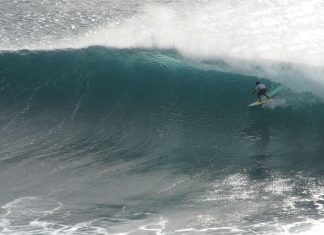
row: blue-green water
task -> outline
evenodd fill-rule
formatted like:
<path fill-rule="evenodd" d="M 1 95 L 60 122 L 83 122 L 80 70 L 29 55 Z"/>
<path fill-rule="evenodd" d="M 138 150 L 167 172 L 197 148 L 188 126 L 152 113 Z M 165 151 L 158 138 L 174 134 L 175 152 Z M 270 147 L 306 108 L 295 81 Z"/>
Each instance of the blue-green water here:
<path fill-rule="evenodd" d="M 277 40 L 268 41 L 270 53 L 265 58 L 251 57 L 255 52 L 251 48 L 243 53 L 238 45 L 249 47 L 246 36 L 237 36 L 238 44 L 233 39 L 232 49 L 221 43 L 221 47 L 212 47 L 209 41 L 204 41 L 210 52 L 204 51 L 203 43 L 196 47 L 189 43 L 191 39 L 196 40 L 194 35 L 186 41 L 180 37 L 187 35 L 194 19 L 197 27 L 206 29 L 199 39 L 204 40 L 222 27 L 214 25 L 205 18 L 233 16 L 231 11 L 213 14 L 187 16 L 189 9 L 227 9 L 241 14 L 240 19 L 233 19 L 232 26 L 241 20 L 251 23 L 247 29 L 253 37 L 252 19 L 261 13 L 270 17 L 276 9 L 284 6 L 279 3 L 271 6 L 265 2 L 233 2 L 229 5 L 224 2 L 154 2 L 99 2 L 59 2 L 55 5 L 43 0 L 41 5 L 31 1 L 15 1 L 11 3 L 0 2 L 6 7 L 6 15 L 2 20 L 0 43 L 0 163 L 0 234 L 271 234 L 322 234 L 323 228 L 324 180 L 323 176 L 324 126 L 322 66 L 316 62 L 322 57 L 321 50 L 306 63 L 293 57 L 295 52 L 310 56 L 312 45 L 301 48 L 296 46 L 308 43 L 301 38 L 290 55 L 288 49 L 278 61 Z M 250 96 L 257 79 L 267 84 L 272 91 L 284 86 L 268 106 L 252 108 L 246 106 L 256 99 Z M 93 35 L 84 43 L 73 46 L 74 39 L 94 26 L 98 19 L 101 33 L 107 28 L 108 32 L 101 44 Z M 177 26 L 164 34 L 157 34 L 141 20 L 152 15 L 154 23 L 165 27 L 171 19 Z M 137 30 L 138 38 L 134 37 L 127 42 L 115 39 L 115 35 L 129 34 L 131 29 Z M 287 16 L 299 12 L 295 3 L 287 1 Z M 143 47 L 141 34 L 145 35 L 150 30 L 152 40 Z M 251 7 L 251 19 L 245 18 L 245 7 Z M 186 47 L 179 47 L 177 43 L 170 45 L 166 38 L 174 42 L 188 43 Z M 241 31 L 233 27 L 222 35 Z M 309 7 L 320 7 L 320 2 L 312 1 Z M 183 27 L 184 34 L 180 35 L 177 27 Z M 62 25 L 76 30 L 67 32 Z M 255 44 L 256 52 L 261 48 L 262 44 Z M 61 10 L 53 15 L 53 8 Z M 301 35 L 308 33 L 300 30 Z"/>

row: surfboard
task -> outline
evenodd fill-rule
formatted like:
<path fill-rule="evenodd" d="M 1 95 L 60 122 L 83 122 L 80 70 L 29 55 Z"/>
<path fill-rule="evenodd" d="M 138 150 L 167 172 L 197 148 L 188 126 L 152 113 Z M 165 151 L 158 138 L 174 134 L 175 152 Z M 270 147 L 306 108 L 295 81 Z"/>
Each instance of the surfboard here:
<path fill-rule="evenodd" d="M 270 99 L 262 99 L 262 101 L 259 101 L 259 100 L 248 105 L 250 107 L 262 105 L 266 104 L 270 102 L 272 102 L 272 98 L 268 98 Z"/>

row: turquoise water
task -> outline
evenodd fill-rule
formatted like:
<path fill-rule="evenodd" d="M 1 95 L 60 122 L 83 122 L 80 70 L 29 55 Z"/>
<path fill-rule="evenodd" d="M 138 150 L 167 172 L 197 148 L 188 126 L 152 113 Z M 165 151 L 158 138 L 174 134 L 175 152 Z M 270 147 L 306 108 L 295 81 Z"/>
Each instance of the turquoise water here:
<path fill-rule="evenodd" d="M 309 19 L 314 25 L 321 26 L 322 22 L 310 16 L 322 13 L 321 3 L 316 1 L 294 3 L 289 1 L 272 5 L 265 2 L 212 2 L 207 1 L 177 2 L 95 2 L 56 2 L 15 1 L 4 3 L 0 43 L 0 206 L 0 234 L 277 234 L 322 234 L 323 228 L 324 181 L 323 176 L 324 111 L 321 56 L 321 50 L 315 55 L 312 50 L 316 46 L 308 44 L 305 36 L 309 31 L 298 31 L 302 36 L 285 52 L 285 39 L 267 41 L 268 49 L 253 39 L 262 31 L 265 41 L 274 29 L 268 26 L 263 32 L 262 27 L 280 9 L 284 8 L 289 25 L 287 32 L 299 23 L 292 18 L 301 9 L 318 9 L 311 14 L 306 11 L 302 19 Z M 246 107 L 257 98 L 250 96 L 257 79 L 263 82 L 276 94 L 274 101 L 262 107 Z M 210 19 L 228 19 L 239 13 L 241 18 L 232 18 L 231 24 L 225 22 L 214 25 Z M 235 27 L 240 21 L 249 22 L 245 34 Z M 221 39 L 231 38 L 230 33 L 241 33 L 227 45 Z M 270 52 L 264 58 L 255 54 L 261 49 Z M 253 27 L 253 19 L 261 14 L 265 17 Z M 98 32 L 106 32 L 105 36 L 97 39 Z M 158 24 L 163 34 L 153 30 Z M 170 20 L 175 26 L 168 31 L 162 30 L 170 27 Z M 189 14 L 191 8 L 197 10 L 195 15 Z M 303 58 L 294 57 L 299 53 L 305 54 Z M 221 35 L 213 33 L 226 28 Z M 219 14 L 213 15 L 213 9 L 218 9 Z M 131 39 L 119 35 L 134 35 Z M 197 29 L 201 34 L 189 33 Z M 203 42 L 196 47 L 195 40 Z M 202 16 L 203 9 L 210 13 Z M 321 39 L 318 33 L 314 40 Z M 305 57 L 312 58 L 303 63 Z M 153 17 L 149 23 L 146 17 Z M 280 24 L 280 16 L 275 23 Z M 248 7 L 250 14 L 245 14 Z"/>

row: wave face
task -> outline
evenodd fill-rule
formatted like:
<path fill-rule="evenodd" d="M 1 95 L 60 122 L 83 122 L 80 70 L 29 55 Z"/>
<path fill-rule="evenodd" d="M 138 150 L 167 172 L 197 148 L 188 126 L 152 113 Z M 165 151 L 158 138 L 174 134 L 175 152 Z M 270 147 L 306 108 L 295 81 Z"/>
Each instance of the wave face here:
<path fill-rule="evenodd" d="M 268 106 L 250 109 L 247 105 L 255 100 L 250 95 L 257 77 L 230 72 L 224 61 L 189 61 L 173 50 L 113 49 L 91 47 L 86 49 L 72 50 L 3 52 L 0 56 L 0 134 L 0 191 L 1 214 L 0 228 L 4 234 L 49 234 L 53 233 L 64 234 L 247 234 L 314 234 L 323 232 L 323 161 L 324 141 L 323 126 L 324 110 L 323 103 L 310 93 L 299 93 L 287 88 L 277 94 L 275 102 Z M 267 79 L 260 79 L 272 88 L 280 85 Z"/>

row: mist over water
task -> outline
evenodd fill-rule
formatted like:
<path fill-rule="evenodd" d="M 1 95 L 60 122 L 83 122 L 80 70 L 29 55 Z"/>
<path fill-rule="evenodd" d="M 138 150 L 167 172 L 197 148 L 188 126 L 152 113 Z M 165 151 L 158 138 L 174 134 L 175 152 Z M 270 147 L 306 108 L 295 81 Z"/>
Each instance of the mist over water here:
<path fill-rule="evenodd" d="M 0 49 L 0 234 L 270 234 L 323 234 L 324 181 L 323 176 L 324 127 L 323 90 L 323 1 L 122 1 L 21 1 L 0 1 Z M 256 99 L 250 95 L 257 79 L 269 86 L 270 91 L 283 87 L 270 105 L 254 108 L 246 107 Z"/>
<path fill-rule="evenodd" d="M 174 48 L 184 53 L 210 57 L 220 57 L 241 58 L 253 60 L 260 60 L 264 59 L 285 62 L 318 65 L 323 65 L 323 44 L 324 34 L 321 29 L 324 25 L 323 13 L 324 9 L 323 2 L 319 0 L 303 1 L 226 1 L 188 1 L 184 2 L 144 1 L 117 1 L 106 1 L 90 2 L 86 1 L 70 2 L 59 1 L 55 3 L 48 1 L 41 1 L 41 5 L 32 1 L 21 1 L 3 2 L 2 34 L 0 40 L 2 49 L 47 49 L 91 46 L 96 45 L 125 48 L 134 47 L 157 48 Z"/>

